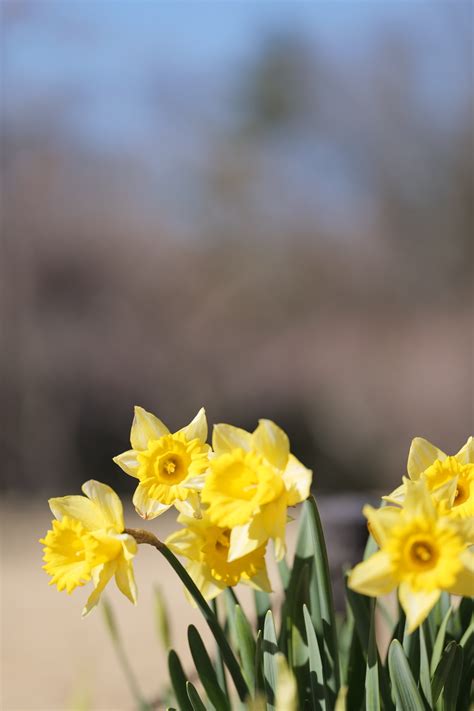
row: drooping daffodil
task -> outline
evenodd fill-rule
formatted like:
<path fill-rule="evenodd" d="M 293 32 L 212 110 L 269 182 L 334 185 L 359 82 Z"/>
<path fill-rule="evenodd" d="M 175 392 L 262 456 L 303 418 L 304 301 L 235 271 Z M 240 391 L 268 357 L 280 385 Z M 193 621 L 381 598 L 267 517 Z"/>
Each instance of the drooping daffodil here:
<path fill-rule="evenodd" d="M 285 555 L 285 533 L 288 507 L 298 504 L 309 496 L 312 474 L 290 451 L 289 440 L 284 431 L 270 420 L 262 419 L 253 433 L 225 424 L 215 425 L 213 432 L 213 448 L 215 455 L 210 461 L 209 468 L 201 495 L 209 519 L 213 524 L 231 530 L 228 561 L 234 561 L 265 545 L 269 539 L 273 539 L 278 561 Z"/>
<path fill-rule="evenodd" d="M 207 434 L 207 422 L 204 408 L 201 408 L 194 419 L 187 425 L 173 434 L 156 416 L 137 406 L 135 409 L 130 438 L 132 448 L 113 459 L 127 474 L 138 479 L 139 483 L 133 497 L 134 506 L 141 517 L 145 519 L 154 519 L 174 505 L 183 510 L 180 504 L 187 501 L 192 507 L 198 504 L 197 491 L 202 488 L 203 476 L 208 468 L 210 447 L 206 444 Z"/>
<path fill-rule="evenodd" d="M 50 585 L 56 585 L 59 591 L 66 590 L 69 594 L 77 587 L 84 585 L 92 580 L 94 588 L 83 610 L 83 615 L 88 614 L 98 602 L 101 594 L 106 585 L 113 576 L 119 589 L 132 603 L 136 604 L 137 594 L 133 570 L 132 561 L 137 549 L 137 543 L 133 537 L 124 532 L 123 508 L 120 499 L 110 487 L 94 480 L 90 480 L 81 487 L 86 496 L 74 495 L 49 499 L 49 505 L 55 518 L 52 523 L 52 528 L 40 542 L 44 545 L 44 569 L 51 577 Z"/>

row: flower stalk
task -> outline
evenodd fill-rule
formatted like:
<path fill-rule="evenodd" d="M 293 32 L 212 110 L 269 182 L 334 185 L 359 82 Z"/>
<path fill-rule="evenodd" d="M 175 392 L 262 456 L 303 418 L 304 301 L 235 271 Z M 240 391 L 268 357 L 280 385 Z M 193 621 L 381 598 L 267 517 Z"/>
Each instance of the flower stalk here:
<path fill-rule="evenodd" d="M 153 534 L 143 529 L 126 528 L 124 532 L 133 537 L 138 544 L 147 544 L 152 546 L 160 552 L 175 571 L 201 611 L 221 651 L 222 658 L 227 667 L 232 678 L 240 699 L 243 701 L 248 697 L 250 692 L 242 674 L 239 664 L 213 611 L 186 570 L 168 547 Z"/>

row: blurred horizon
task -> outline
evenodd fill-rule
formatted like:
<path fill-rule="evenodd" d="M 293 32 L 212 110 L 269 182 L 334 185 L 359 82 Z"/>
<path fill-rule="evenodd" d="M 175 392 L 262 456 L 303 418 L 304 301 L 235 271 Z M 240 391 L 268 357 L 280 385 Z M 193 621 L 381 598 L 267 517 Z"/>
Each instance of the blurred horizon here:
<path fill-rule="evenodd" d="M 110 459 L 127 448 L 133 404 L 141 404 L 177 430 L 204 404 L 211 422 L 224 421 L 253 429 L 261 416 L 273 419 L 287 430 L 295 452 L 315 473 L 315 486 L 322 490 L 387 489 L 403 475 L 411 437 L 423 435 L 448 452 L 458 451 L 472 430 L 472 154 L 473 128 L 472 7 L 471 3 L 228 3 L 120 2 L 73 2 L 9 0 L 1 4 L 3 57 L 2 162 L 4 245 L 2 300 L 7 334 L 2 355 L 4 415 L 2 446 L 5 452 L 4 492 L 71 493 L 86 479 L 97 478 L 128 492 L 133 486 Z"/>

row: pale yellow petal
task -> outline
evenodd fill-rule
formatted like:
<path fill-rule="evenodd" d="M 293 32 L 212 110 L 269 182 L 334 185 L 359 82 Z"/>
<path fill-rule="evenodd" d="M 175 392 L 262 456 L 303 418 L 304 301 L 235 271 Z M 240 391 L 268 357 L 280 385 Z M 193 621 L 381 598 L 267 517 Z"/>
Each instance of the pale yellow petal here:
<path fill-rule="evenodd" d="M 474 463 L 474 437 L 470 436 L 467 441 L 455 456 L 456 459 L 463 464 Z"/>
<path fill-rule="evenodd" d="M 265 567 L 256 574 L 252 579 L 248 580 L 241 579 L 241 583 L 245 584 L 257 590 L 268 592 L 272 592 L 272 589 L 268 574 L 266 567 Z"/>
<path fill-rule="evenodd" d="M 297 711 L 298 707 L 298 692 L 296 680 L 293 673 L 289 668 L 283 653 L 277 653 L 275 657 L 277 668 L 277 673 L 276 702 L 275 711 Z"/>
<path fill-rule="evenodd" d="M 123 533 L 116 536 L 116 540 L 117 539 L 121 541 L 123 552 L 123 556 L 125 561 L 130 561 L 136 554 L 138 550 L 138 545 L 134 537 L 125 533 Z"/>
<path fill-rule="evenodd" d="M 143 450 L 147 449 L 149 441 L 158 439 L 163 436 L 169 434 L 169 430 L 157 417 L 137 405 L 134 410 L 134 417 L 131 430 L 130 439 L 133 449 L 138 450 Z"/>
<path fill-rule="evenodd" d="M 250 451 L 252 447 L 252 437 L 250 433 L 240 428 L 225 424 L 216 424 L 213 429 L 212 445 L 215 453 L 219 455 L 230 451 L 237 448 L 242 449 L 245 451 Z"/>
<path fill-rule="evenodd" d="M 370 532 L 379 546 L 383 546 L 390 533 L 391 528 L 399 522 L 399 517 L 402 509 L 395 506 L 384 506 L 378 509 L 366 505 L 363 509 L 364 514 L 368 520 Z"/>
<path fill-rule="evenodd" d="M 467 549 L 461 556 L 463 567 L 457 576 L 455 584 L 449 589 L 450 593 L 466 597 L 474 597 L 474 556 L 472 552 Z"/>
<path fill-rule="evenodd" d="M 425 439 L 418 437 L 412 441 L 408 457 L 407 470 L 411 479 L 415 480 L 418 479 L 422 472 L 426 470 L 430 466 L 438 459 L 443 460 L 446 458 L 446 454 Z"/>
<path fill-rule="evenodd" d="M 388 593 L 396 587 L 396 581 L 393 576 L 390 558 L 387 553 L 380 551 L 374 554 L 364 561 L 355 566 L 349 576 L 348 583 L 348 587 L 353 590 L 362 594 L 370 596 L 380 596 Z"/>
<path fill-rule="evenodd" d="M 137 453 L 133 450 L 128 450 L 113 458 L 113 461 L 125 472 L 131 476 L 138 478 L 139 463 L 137 459 Z"/>
<path fill-rule="evenodd" d="M 190 492 L 190 493 L 187 499 L 182 501 L 180 500 L 175 501 L 174 505 L 178 512 L 189 518 L 200 519 L 203 515 L 201 507 L 199 494 L 196 492 Z"/>
<path fill-rule="evenodd" d="M 279 469 L 284 470 L 288 462 L 289 452 L 289 439 L 285 432 L 271 420 L 261 419 L 256 429 L 252 435 L 252 441 L 253 447 L 263 455 L 271 464 Z"/>
<path fill-rule="evenodd" d="M 219 586 L 210 574 L 209 570 L 206 565 L 193 561 L 186 567 L 187 571 L 205 599 L 209 601 L 215 598 L 224 588 L 223 586 Z"/>
<path fill-rule="evenodd" d="M 59 497 L 49 499 L 49 505 L 52 512 L 57 519 L 61 521 L 64 516 L 68 516 L 81 522 L 84 527 L 89 531 L 97 530 L 107 526 L 107 521 L 103 513 L 94 503 L 84 496 L 78 495 Z"/>
<path fill-rule="evenodd" d="M 172 504 L 168 505 L 164 504 L 157 500 L 151 498 L 148 494 L 149 488 L 140 483 L 135 491 L 133 498 L 133 504 L 138 514 L 145 520 L 151 520 L 162 514 L 170 508 Z"/>
<path fill-rule="evenodd" d="M 208 432 L 208 428 L 206 416 L 204 408 L 201 408 L 197 414 L 191 422 L 180 430 L 179 431 L 184 433 L 187 440 L 199 439 L 201 442 L 206 443 Z"/>
<path fill-rule="evenodd" d="M 87 616 L 95 606 L 96 606 L 105 587 L 115 572 L 117 567 L 117 561 L 113 560 L 101 565 L 94 569 L 93 576 L 95 587 L 88 599 L 82 613 L 83 617 Z"/>
<path fill-rule="evenodd" d="M 406 615 L 407 621 L 407 630 L 410 635 L 425 619 L 440 597 L 440 590 L 436 589 L 428 591 L 414 591 L 408 582 L 402 582 L 399 587 L 399 597 L 401 605 Z"/>
<path fill-rule="evenodd" d="M 290 453 L 287 465 L 283 473 L 282 477 L 284 481 L 288 496 L 287 501 L 288 506 L 293 506 L 305 500 L 309 496 L 312 478 L 312 471 L 306 468 L 295 456 Z"/>
<path fill-rule="evenodd" d="M 406 487 L 404 483 L 403 483 L 395 489 L 388 495 L 382 497 L 383 500 L 393 504 L 402 504 L 405 496 L 406 491 Z"/>
<path fill-rule="evenodd" d="M 82 485 L 82 490 L 97 507 L 107 522 L 107 526 L 111 526 L 120 534 L 124 529 L 123 507 L 120 499 L 112 488 L 100 482 L 93 480 L 89 480 Z"/>
<path fill-rule="evenodd" d="M 119 563 L 115 572 L 115 580 L 118 588 L 135 606 L 137 602 L 137 591 L 132 564 L 124 559 L 119 562 Z"/>
<path fill-rule="evenodd" d="M 228 557 L 228 562 L 232 562 L 252 552 L 262 545 L 266 543 L 268 539 L 268 534 L 266 530 L 262 516 L 258 513 L 251 521 L 243 525 L 237 526 L 232 529 L 230 537 L 230 543 Z"/>

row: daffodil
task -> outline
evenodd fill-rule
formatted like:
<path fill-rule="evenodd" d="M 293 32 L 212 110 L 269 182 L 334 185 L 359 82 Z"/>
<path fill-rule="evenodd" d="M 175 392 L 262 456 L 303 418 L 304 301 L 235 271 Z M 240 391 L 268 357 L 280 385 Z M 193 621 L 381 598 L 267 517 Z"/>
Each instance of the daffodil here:
<path fill-rule="evenodd" d="M 115 457 L 114 461 L 128 474 L 138 479 L 139 483 L 132 500 L 139 515 L 146 519 L 154 519 L 175 504 L 181 510 L 180 505 L 187 501 L 194 507 L 198 504 L 198 492 L 203 483 L 203 477 L 208 467 L 210 447 L 205 442 L 207 438 L 207 422 L 203 407 L 188 425 L 173 434 L 169 430 L 157 417 L 140 407 L 136 407 L 130 437 L 132 449 Z"/>
<path fill-rule="evenodd" d="M 412 442 L 408 458 L 407 468 L 410 479 L 414 481 L 424 479 L 430 492 L 434 495 L 435 503 L 439 504 L 444 507 L 446 515 L 455 518 L 466 519 L 474 516 L 474 440 L 471 436 L 457 454 L 450 456 L 423 438 L 415 438 Z M 403 484 L 385 498 L 389 501 L 396 503 L 402 503 L 406 492 L 406 486 Z"/>
<path fill-rule="evenodd" d="M 301 464 L 295 456 L 291 454 L 287 434 L 270 420 L 261 420 L 253 433 L 225 424 L 215 425 L 213 433 L 213 447 L 215 455 L 210 461 L 210 466 L 201 495 L 203 504 L 207 506 L 207 516 L 214 525 L 231 530 L 228 561 L 234 561 L 265 545 L 269 538 L 274 540 L 276 557 L 279 561 L 285 553 L 285 533 L 288 507 L 307 499 L 310 489 L 312 472 Z"/>
<path fill-rule="evenodd" d="M 240 582 L 259 590 L 272 591 L 268 578 L 265 560 L 265 544 L 235 561 L 229 561 L 230 535 L 230 529 L 213 525 L 204 511 L 200 518 L 183 514 L 178 516 L 178 522 L 182 524 L 184 528 L 170 535 L 164 543 L 177 555 L 183 556 L 190 561 L 186 569 L 206 599 L 212 599 L 227 587 L 234 586 Z"/>
<path fill-rule="evenodd" d="M 124 532 L 123 508 L 120 499 L 110 487 L 94 480 L 90 480 L 83 485 L 82 490 L 86 496 L 77 495 L 49 499 L 49 504 L 52 512 L 56 518 L 52 523 L 52 528 L 40 542 L 44 545 L 44 569 L 51 577 L 50 585 L 55 584 L 59 591 L 66 590 L 69 594 L 77 587 L 82 586 L 92 580 L 94 588 L 83 610 L 83 615 L 88 614 L 97 603 L 103 590 L 110 579 L 115 575 L 116 584 L 121 592 L 135 604 L 137 596 L 132 564 L 137 548 L 135 539 Z"/>
<path fill-rule="evenodd" d="M 464 527 L 462 521 L 439 515 L 424 479 L 414 482 L 406 479 L 404 504 L 402 509 L 387 507 L 376 510 L 371 507 L 365 507 L 364 512 L 369 522 L 370 528 L 381 549 L 354 568 L 350 574 L 348 584 L 351 589 L 369 596 L 383 595 L 398 587 L 400 602 L 406 614 L 410 634 L 425 619 L 443 591 L 462 596 L 471 596 L 474 591 L 474 557 L 468 548 L 464 535 Z"/>

